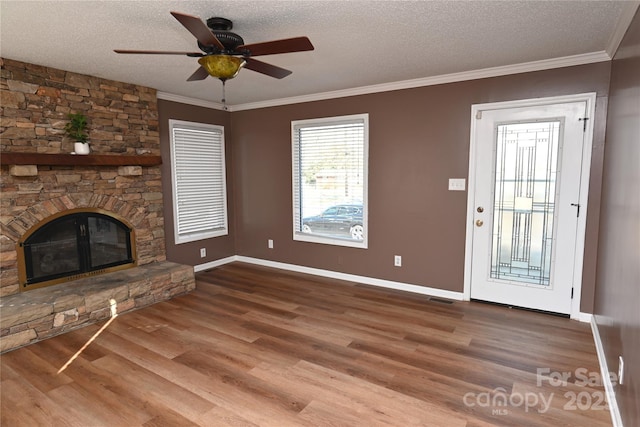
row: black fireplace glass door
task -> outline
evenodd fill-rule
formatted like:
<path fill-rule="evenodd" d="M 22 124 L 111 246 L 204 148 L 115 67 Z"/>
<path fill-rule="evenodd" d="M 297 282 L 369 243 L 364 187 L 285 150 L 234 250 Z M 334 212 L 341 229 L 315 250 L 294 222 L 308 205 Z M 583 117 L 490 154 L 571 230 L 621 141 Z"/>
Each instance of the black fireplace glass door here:
<path fill-rule="evenodd" d="M 131 256 L 129 232 L 121 223 L 117 223 L 110 218 L 96 215 L 87 217 L 91 268 L 106 267 L 119 264 L 125 261 L 131 262 Z"/>
<path fill-rule="evenodd" d="M 76 217 L 69 217 L 60 219 L 49 223 L 39 230 L 36 236 L 28 241 L 25 254 L 27 258 L 27 276 L 33 278 L 54 278 L 74 274 L 80 272 L 82 267 L 79 256 L 79 246 Z"/>
<path fill-rule="evenodd" d="M 82 212 L 69 214 L 46 223 L 35 231 L 21 244 L 24 253 L 26 281 L 23 286 L 51 281 L 119 266 L 134 264 L 131 229 L 115 218 L 104 214 L 91 212 Z"/>

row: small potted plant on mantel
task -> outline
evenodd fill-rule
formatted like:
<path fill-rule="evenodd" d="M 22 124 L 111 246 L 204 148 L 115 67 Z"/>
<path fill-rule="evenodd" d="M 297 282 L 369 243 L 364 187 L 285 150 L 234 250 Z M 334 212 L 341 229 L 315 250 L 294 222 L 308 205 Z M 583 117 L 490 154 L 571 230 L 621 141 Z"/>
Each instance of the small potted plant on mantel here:
<path fill-rule="evenodd" d="M 66 124 L 64 128 L 66 135 L 74 141 L 74 153 L 84 155 L 89 154 L 90 151 L 89 146 L 87 129 L 88 127 L 87 117 L 82 113 L 69 113 L 68 117 L 70 121 Z"/>

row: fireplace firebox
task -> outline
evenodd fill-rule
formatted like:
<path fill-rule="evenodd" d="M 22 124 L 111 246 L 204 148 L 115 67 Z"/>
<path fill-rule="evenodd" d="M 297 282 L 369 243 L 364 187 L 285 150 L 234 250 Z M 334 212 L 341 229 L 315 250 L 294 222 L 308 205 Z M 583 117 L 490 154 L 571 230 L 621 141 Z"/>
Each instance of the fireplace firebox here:
<path fill-rule="evenodd" d="M 122 220 L 104 211 L 98 210 L 77 209 L 61 213 L 40 223 L 26 233 L 18 243 L 18 257 L 20 290 L 23 291 L 77 279 L 83 277 L 136 266 L 134 231 Z"/>

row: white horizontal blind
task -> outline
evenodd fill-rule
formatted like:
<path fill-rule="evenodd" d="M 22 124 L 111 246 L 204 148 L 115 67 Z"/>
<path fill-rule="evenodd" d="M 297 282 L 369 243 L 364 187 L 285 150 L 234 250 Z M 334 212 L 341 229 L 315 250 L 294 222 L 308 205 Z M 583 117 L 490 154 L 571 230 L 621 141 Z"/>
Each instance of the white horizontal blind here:
<path fill-rule="evenodd" d="M 181 243 L 228 234 L 226 192 L 224 134 L 222 127 L 210 125 L 170 120 L 172 143 L 172 156 L 175 226 L 176 243 Z"/>
<path fill-rule="evenodd" d="M 366 232 L 367 145 L 368 125 L 367 114 L 359 115 L 292 122 L 293 196 L 294 239 L 320 242 L 324 239 L 326 243 L 351 246 L 366 247 L 366 242 L 356 242 L 343 230 L 342 235 L 331 229 L 303 233 L 303 219 L 318 214 L 335 205 L 362 205 Z"/>

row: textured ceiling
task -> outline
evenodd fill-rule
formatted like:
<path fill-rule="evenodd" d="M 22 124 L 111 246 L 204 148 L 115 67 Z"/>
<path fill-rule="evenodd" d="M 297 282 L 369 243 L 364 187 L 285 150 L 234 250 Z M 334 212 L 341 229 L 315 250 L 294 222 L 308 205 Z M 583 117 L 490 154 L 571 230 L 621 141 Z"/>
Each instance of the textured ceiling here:
<path fill-rule="evenodd" d="M 230 105 L 243 105 L 430 77 L 570 56 L 605 52 L 610 47 L 621 27 L 628 24 L 638 2 L 625 1 L 257 1 L 16 1 L 0 0 L 0 53 L 3 57 L 155 88 L 166 93 L 218 103 L 222 94 L 220 82 L 212 78 L 197 82 L 185 81 L 198 68 L 197 59 L 184 56 L 118 55 L 112 49 L 134 49 L 198 51 L 194 37 L 169 14 L 171 10 L 199 16 L 204 20 L 213 16 L 226 17 L 234 22 L 234 31 L 250 43 L 307 35 L 315 46 L 315 51 L 263 56 L 259 60 L 293 70 L 293 74 L 280 81 L 249 70 L 241 70 L 239 76 L 227 82 L 227 100 Z"/>

